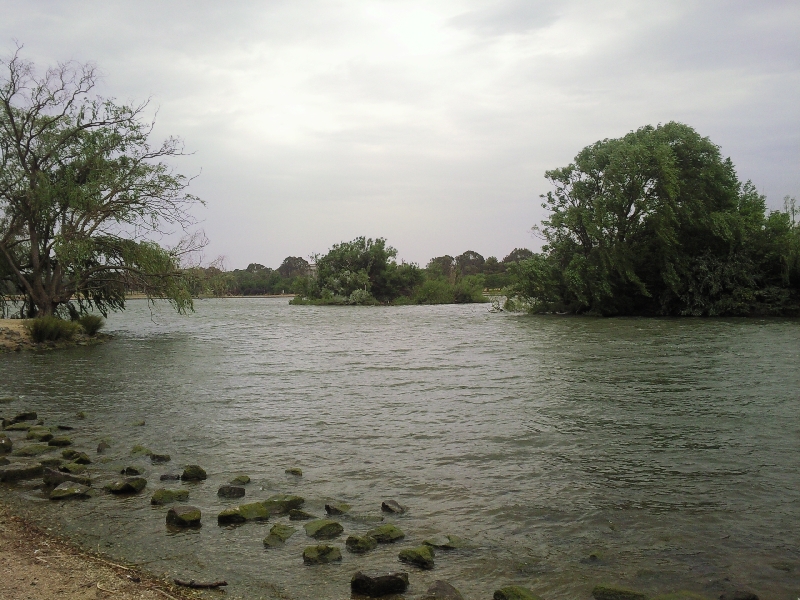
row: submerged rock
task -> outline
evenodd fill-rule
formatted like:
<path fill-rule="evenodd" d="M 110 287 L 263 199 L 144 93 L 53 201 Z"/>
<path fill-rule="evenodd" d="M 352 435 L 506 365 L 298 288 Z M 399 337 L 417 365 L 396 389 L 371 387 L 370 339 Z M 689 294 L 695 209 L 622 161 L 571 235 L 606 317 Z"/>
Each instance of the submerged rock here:
<path fill-rule="evenodd" d="M 302 469 L 294 467 L 293 468 L 289 468 L 285 470 L 285 473 L 291 475 L 299 477 L 301 477 L 303 473 L 302 474 Z"/>
<path fill-rule="evenodd" d="M 30 444 L 12 451 L 11 456 L 28 457 L 33 457 L 38 456 L 54 449 L 46 444 Z"/>
<path fill-rule="evenodd" d="M 278 494 L 270 497 L 262 503 L 271 515 L 287 514 L 290 510 L 300 508 L 304 503 L 304 498 L 294 495 Z"/>
<path fill-rule="evenodd" d="M 341 551 L 338 547 L 325 545 L 318 545 L 306 547 L 303 553 L 303 560 L 305 564 L 324 564 L 336 561 L 341 561 L 342 559 Z"/>
<path fill-rule="evenodd" d="M 403 550 L 399 553 L 398 557 L 401 562 L 409 563 L 424 569 L 432 569 L 434 566 L 434 551 L 430 546 L 422 545 L 417 547 Z"/>
<path fill-rule="evenodd" d="M 4 427 L 4 430 L 9 431 L 28 431 L 32 426 L 31 424 L 21 423 L 17 423 L 9 422 L 9 424 Z"/>
<path fill-rule="evenodd" d="M 69 437 L 63 436 L 57 436 L 59 437 L 54 437 L 47 442 L 49 446 L 59 447 L 63 447 L 72 445 L 72 441 Z"/>
<path fill-rule="evenodd" d="M 349 521 L 357 523 L 362 523 L 369 524 L 383 522 L 385 518 L 381 515 L 359 514 L 347 513 L 344 517 Z"/>
<path fill-rule="evenodd" d="M 329 504 L 325 504 L 325 509 L 327 514 L 332 515 L 342 515 L 348 512 L 352 508 L 350 504 L 344 503 L 333 503 Z"/>
<path fill-rule="evenodd" d="M 160 480 L 163 481 L 177 481 L 181 479 L 181 475 L 176 473 L 166 473 L 168 474 L 163 474 L 160 476 Z"/>
<path fill-rule="evenodd" d="M 168 454 L 162 454 L 150 453 L 150 459 L 153 464 L 163 464 L 171 461 L 171 456 Z"/>
<path fill-rule="evenodd" d="M 89 487 L 73 482 L 68 481 L 60 484 L 50 492 L 49 497 L 52 500 L 58 500 L 74 498 L 84 498 L 88 497 L 90 491 Z"/>
<path fill-rule="evenodd" d="M 8 436 L 4 435 L 0 435 L 0 454 L 5 454 L 11 452 L 13 448 L 13 444 L 11 440 Z"/>
<path fill-rule="evenodd" d="M 293 521 L 306 520 L 311 520 L 319 518 L 315 516 L 299 509 L 291 509 L 288 514 L 289 514 L 289 519 Z"/>
<path fill-rule="evenodd" d="M 80 411 L 76 413 L 75 417 L 82 420 L 86 418 L 86 414 L 84 411 Z"/>
<path fill-rule="evenodd" d="M 105 489 L 114 494 L 139 493 L 147 486 L 147 479 L 140 477 L 131 477 L 123 480 L 113 482 L 106 485 Z"/>
<path fill-rule="evenodd" d="M 0 466 L 0 481 L 9 482 L 32 479 L 37 478 L 42 476 L 44 468 L 40 462 L 28 460 L 20 460 L 11 462 L 6 465 Z"/>
<path fill-rule="evenodd" d="M 102 454 L 103 452 L 111 447 L 106 441 L 102 441 L 98 444 L 97 448 L 97 452 L 98 454 Z"/>
<path fill-rule="evenodd" d="M 151 505 L 160 505 L 169 504 L 169 503 L 186 501 L 189 496 L 189 491 L 180 489 L 178 490 L 169 490 L 161 488 L 154 492 L 151 498 Z"/>
<path fill-rule="evenodd" d="M 201 517 L 201 510 L 197 507 L 185 505 L 179 505 L 169 509 L 166 516 L 166 523 L 171 526 L 183 528 L 188 527 L 196 527 L 200 525 Z"/>
<path fill-rule="evenodd" d="M 84 465 L 73 462 L 57 466 L 58 470 L 64 473 L 69 473 L 74 475 L 78 475 L 86 471 L 86 466 Z"/>
<path fill-rule="evenodd" d="M 401 505 L 394 500 L 390 500 L 382 502 L 381 509 L 384 512 L 392 513 L 397 514 L 402 514 L 407 511 L 407 507 Z"/>
<path fill-rule="evenodd" d="M 120 474 L 131 476 L 135 476 L 142 475 L 142 471 L 138 468 L 133 466 L 128 466 L 120 470 Z"/>
<path fill-rule="evenodd" d="M 669 593 L 660 595 L 651 599 L 652 600 L 711 600 L 705 596 L 691 592 L 687 591 L 679 591 L 677 592 Z"/>
<path fill-rule="evenodd" d="M 316 539 L 333 539 L 342 533 L 344 529 L 340 523 L 325 518 L 305 523 L 304 528 L 307 535 Z"/>
<path fill-rule="evenodd" d="M 243 523 L 249 521 L 265 521 L 269 519 L 269 512 L 260 501 L 223 510 L 218 516 L 218 525 Z"/>
<path fill-rule="evenodd" d="M 35 421 L 39 415 L 34 411 L 26 411 L 19 413 L 11 419 L 12 423 L 20 423 L 26 421 Z"/>
<path fill-rule="evenodd" d="M 217 493 L 219 497 L 234 499 L 235 498 L 240 498 L 245 496 L 245 487 L 226 485 L 220 487 Z"/>
<path fill-rule="evenodd" d="M 73 449 L 66 449 L 62 451 L 62 457 L 68 460 L 70 460 L 76 463 L 86 465 L 92 462 L 88 455 L 82 452 L 79 452 Z"/>
<path fill-rule="evenodd" d="M 189 465 L 185 467 L 185 468 L 180 478 L 184 481 L 199 481 L 207 479 L 207 475 L 205 470 L 198 465 Z"/>
<path fill-rule="evenodd" d="M 281 546 L 296 532 L 295 528 L 284 524 L 278 523 L 272 527 L 268 536 L 263 541 L 264 547 L 272 548 Z"/>
<path fill-rule="evenodd" d="M 424 596 L 423 596 L 418 600 L 464 600 L 462 594 L 453 586 L 447 582 L 442 580 L 437 580 L 429 587 Z"/>
<path fill-rule="evenodd" d="M 231 485 L 244 485 L 249 484 L 251 480 L 249 476 L 244 474 L 240 474 L 232 479 L 230 482 Z"/>
<path fill-rule="evenodd" d="M 39 441 L 42 442 L 47 442 L 54 437 L 50 428 L 37 426 L 29 428 L 26 435 L 26 439 Z"/>
<path fill-rule="evenodd" d="M 468 542 L 465 540 L 456 536 L 448 535 L 437 535 L 423 540 L 423 544 L 430 546 L 437 549 L 450 550 L 468 547 Z"/>
<path fill-rule="evenodd" d="M 45 457 L 36 459 L 45 467 L 53 468 L 53 467 L 57 468 L 64 462 L 59 457 Z"/>
<path fill-rule="evenodd" d="M 140 420 L 133 422 L 132 425 L 135 426 L 142 427 L 146 425 L 146 421 L 144 420 Z"/>
<path fill-rule="evenodd" d="M 647 596 L 642 593 L 624 588 L 612 586 L 597 585 L 592 590 L 592 596 L 597 600 L 647 600 Z"/>
<path fill-rule="evenodd" d="M 527 588 L 520 586 L 507 586 L 495 591 L 493 597 L 494 600 L 541 600 L 532 591 Z"/>
<path fill-rule="evenodd" d="M 152 454 L 151 450 L 144 446 L 136 444 L 132 448 L 130 454 L 132 456 L 148 456 Z"/>
<path fill-rule="evenodd" d="M 91 478 L 87 476 L 74 475 L 69 473 L 62 472 L 45 467 L 42 474 L 43 482 L 46 486 L 57 486 L 65 482 L 72 482 L 87 486 L 91 486 Z"/>
<path fill-rule="evenodd" d="M 387 573 L 367 572 L 357 571 L 351 579 L 351 592 L 372 597 L 379 597 L 391 594 L 397 594 L 405 592 L 408 587 L 408 573 L 404 572 L 393 572 Z"/>
<path fill-rule="evenodd" d="M 377 547 L 377 539 L 367 535 L 363 536 L 349 535 L 346 541 L 346 547 L 348 551 L 358 554 L 362 554 L 374 549 Z"/>
<path fill-rule="evenodd" d="M 367 535 L 375 538 L 378 543 L 392 543 L 404 538 L 405 534 L 400 529 L 395 526 L 390 524 L 386 524 L 370 530 L 367 533 Z"/>

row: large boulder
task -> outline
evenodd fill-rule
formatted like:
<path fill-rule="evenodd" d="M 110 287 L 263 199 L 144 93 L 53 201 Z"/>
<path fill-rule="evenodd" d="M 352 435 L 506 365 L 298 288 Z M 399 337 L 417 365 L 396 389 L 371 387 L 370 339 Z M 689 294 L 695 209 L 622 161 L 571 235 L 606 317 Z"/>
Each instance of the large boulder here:
<path fill-rule="evenodd" d="M 12 451 L 11 455 L 21 457 L 35 457 L 54 449 L 46 444 L 29 444 Z"/>
<path fill-rule="evenodd" d="M 344 503 L 331 503 L 329 504 L 325 504 L 325 509 L 327 514 L 336 516 L 345 514 L 352 508 L 350 504 Z"/>
<path fill-rule="evenodd" d="M 592 596 L 597 600 L 647 600 L 647 596 L 645 594 L 629 589 L 613 586 L 597 585 L 592 590 Z"/>
<path fill-rule="evenodd" d="M 249 521 L 265 521 L 269 519 L 269 512 L 260 501 L 254 503 L 246 504 L 224 510 L 218 514 L 218 524 L 222 525 L 243 523 Z"/>
<path fill-rule="evenodd" d="M 175 490 L 171 490 L 160 488 L 154 492 L 151 498 L 151 505 L 163 505 L 175 502 L 182 502 L 187 500 L 189 496 L 189 491 L 181 489 Z"/>
<path fill-rule="evenodd" d="M 326 519 L 320 519 L 308 522 L 303 526 L 307 535 L 316 539 L 333 539 L 342 533 L 344 529 L 340 523 Z"/>
<path fill-rule="evenodd" d="M 42 476 L 44 468 L 40 462 L 29 460 L 18 460 L 0 467 L 0 481 L 9 482 L 24 480 L 34 479 Z"/>
<path fill-rule="evenodd" d="M 304 503 L 304 498 L 295 495 L 279 494 L 270 497 L 262 503 L 271 515 L 287 514 L 290 510 L 300 508 Z"/>
<path fill-rule="evenodd" d="M 379 597 L 391 594 L 399 594 L 405 592 L 408 587 L 408 573 L 404 572 L 395 572 L 385 573 L 367 572 L 357 571 L 351 579 L 351 592 L 372 597 Z"/>
<path fill-rule="evenodd" d="M 245 495 L 245 489 L 244 487 L 228 485 L 224 485 L 219 488 L 217 494 L 219 497 L 232 499 L 244 497 Z"/>
<path fill-rule="evenodd" d="M 390 524 L 386 524 L 370 530 L 367 533 L 367 535 L 374 538 L 379 543 L 392 543 L 404 538 L 405 534 L 400 529 L 395 526 Z"/>
<path fill-rule="evenodd" d="M 6 435 L 0 435 L 0 455 L 5 454 L 11 452 L 13 448 L 13 444 L 11 439 Z"/>
<path fill-rule="evenodd" d="M 107 484 L 104 489 L 114 494 L 131 494 L 140 492 L 147 486 L 147 479 L 140 477 L 130 477 Z"/>
<path fill-rule="evenodd" d="M 374 549 L 377 547 L 377 541 L 373 537 L 366 535 L 365 536 L 349 535 L 346 541 L 346 547 L 348 551 L 358 554 L 362 554 Z"/>
<path fill-rule="evenodd" d="M 180 478 L 184 481 L 199 481 L 207 479 L 207 474 L 205 470 L 198 465 L 189 465 L 185 467 L 185 468 Z"/>
<path fill-rule="evenodd" d="M 495 591 L 493 597 L 494 600 L 541 600 L 532 591 L 527 588 L 520 586 L 507 586 Z"/>
<path fill-rule="evenodd" d="M 453 586 L 447 582 L 442 580 L 437 580 L 429 587 L 424 596 L 423 596 L 418 600 L 464 600 L 462 594 Z"/>
<path fill-rule="evenodd" d="M 417 547 L 403 550 L 399 553 L 398 557 L 401 562 L 415 565 L 423 569 L 432 569 L 434 566 L 434 552 L 431 547 L 423 544 Z"/>
<path fill-rule="evenodd" d="M 52 500 L 58 500 L 76 498 L 85 498 L 89 496 L 90 488 L 75 482 L 63 482 L 56 487 L 50 492 L 49 497 Z"/>
<path fill-rule="evenodd" d="M 57 486 L 66 482 L 71 482 L 86 486 L 91 486 L 91 478 L 87 476 L 75 475 L 69 473 L 65 473 L 49 468 L 45 467 L 42 474 L 43 482 L 46 486 Z"/>
<path fill-rule="evenodd" d="M 306 547 L 303 553 L 303 560 L 305 564 L 310 564 L 314 565 L 319 564 L 324 564 L 336 561 L 342 561 L 342 555 L 339 547 L 325 545 L 319 545 Z"/>
<path fill-rule="evenodd" d="M 283 546 L 285 543 L 296 531 L 294 527 L 280 523 L 278 523 L 272 527 L 268 536 L 263 541 L 264 547 L 271 548 Z"/>
<path fill-rule="evenodd" d="M 179 505 L 169 509 L 166 516 L 166 524 L 172 526 L 182 528 L 200 526 L 201 516 L 201 510 L 197 507 L 185 505 Z"/>
<path fill-rule="evenodd" d="M 397 514 L 402 514 L 407 511 L 407 507 L 400 504 L 394 500 L 389 500 L 382 502 L 381 509 L 384 513 L 385 512 Z"/>

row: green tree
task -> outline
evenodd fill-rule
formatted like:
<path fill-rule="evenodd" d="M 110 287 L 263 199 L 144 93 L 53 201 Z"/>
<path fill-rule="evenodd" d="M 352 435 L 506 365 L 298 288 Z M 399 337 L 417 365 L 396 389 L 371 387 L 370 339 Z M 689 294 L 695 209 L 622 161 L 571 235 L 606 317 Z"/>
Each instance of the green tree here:
<path fill-rule="evenodd" d="M 200 200 L 185 192 L 190 180 L 174 171 L 168 161 L 182 154 L 182 142 L 173 136 L 154 146 L 148 141 L 154 124 L 144 119 L 146 103 L 130 107 L 92 95 L 97 78 L 93 66 L 64 63 L 38 76 L 33 65 L 19 57 L 19 50 L 8 60 L 0 62 L 5 73 L 0 79 L 0 273 L 6 288 L 4 302 L 19 295 L 25 299 L 24 313 L 41 316 L 50 315 L 73 301 L 72 310 L 84 311 L 95 308 L 103 313 L 124 308 L 126 287 L 143 291 L 149 298 L 166 297 L 180 312 L 192 307 L 189 286 L 180 267 L 181 254 L 197 247 L 198 236 L 169 251 L 153 241 L 153 237 L 193 224 L 188 210 Z"/>

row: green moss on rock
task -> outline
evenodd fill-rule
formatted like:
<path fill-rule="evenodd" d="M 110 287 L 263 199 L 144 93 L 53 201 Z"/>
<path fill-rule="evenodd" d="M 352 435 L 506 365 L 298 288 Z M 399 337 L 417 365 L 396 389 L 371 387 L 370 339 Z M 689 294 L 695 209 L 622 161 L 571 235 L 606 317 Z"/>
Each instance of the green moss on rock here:
<path fill-rule="evenodd" d="M 300 508 L 304 503 L 304 498 L 295 495 L 279 494 L 270 497 L 265 501 L 263 503 L 264 507 L 273 515 L 287 514 L 290 510 Z"/>
<path fill-rule="evenodd" d="M 371 551 L 377 547 L 377 539 L 367 535 L 363 536 L 349 535 L 346 541 L 346 547 L 348 551 L 357 554 L 362 554 Z"/>
<path fill-rule="evenodd" d="M 645 594 L 629 589 L 613 586 L 598 585 L 593 588 L 592 595 L 596 600 L 647 600 L 647 596 Z"/>
<path fill-rule="evenodd" d="M 54 437 L 48 441 L 48 446 L 60 447 L 64 447 L 72 445 L 72 441 L 69 437 L 63 436 L 57 436 L 59 437 Z"/>
<path fill-rule="evenodd" d="M 18 448 L 12 451 L 11 455 L 21 457 L 33 457 L 38 456 L 54 449 L 46 444 L 29 444 L 29 445 Z"/>
<path fill-rule="evenodd" d="M 327 514 L 332 515 L 342 515 L 350 511 L 352 507 L 349 504 L 341 502 L 343 503 L 335 503 L 325 504 L 325 509 Z"/>
<path fill-rule="evenodd" d="M 50 428 L 37 426 L 36 427 L 32 427 L 28 430 L 26 435 L 26 439 L 33 440 L 41 442 L 47 442 L 54 437 Z"/>
<path fill-rule="evenodd" d="M 370 530 L 366 534 L 372 537 L 379 543 L 392 543 L 404 538 L 405 534 L 397 527 L 390 524 L 386 524 Z"/>
<path fill-rule="evenodd" d="M 271 548 L 282 546 L 297 530 L 293 527 L 279 522 L 272 527 L 268 536 L 263 541 L 264 547 Z"/>
<path fill-rule="evenodd" d="M 248 521 L 265 521 L 269 519 L 269 513 L 262 503 L 257 502 L 226 509 L 219 513 L 218 518 L 218 524 L 223 525 L 244 523 Z"/>
<path fill-rule="evenodd" d="M 89 487 L 73 482 L 64 482 L 60 484 L 50 492 L 49 497 L 52 500 L 61 500 L 75 498 L 84 498 L 88 497 L 90 489 Z"/>
<path fill-rule="evenodd" d="M 160 488 L 154 492 L 151 498 L 151 505 L 160 505 L 169 504 L 175 502 L 179 502 L 186 501 L 189 496 L 188 490 L 171 490 Z"/>
<path fill-rule="evenodd" d="M 306 547 L 303 553 L 303 559 L 305 564 L 315 565 L 318 564 L 324 564 L 336 561 L 341 561 L 342 559 L 341 551 L 338 547 L 325 545 L 318 545 Z"/>
<path fill-rule="evenodd" d="M 325 518 L 305 523 L 304 528 L 307 535 L 316 539 L 333 539 L 342 533 L 344 529 L 340 523 Z"/>
<path fill-rule="evenodd" d="M 199 481 L 207 479 L 207 474 L 205 470 L 198 465 L 187 465 L 182 473 L 181 478 L 184 481 Z"/>
<path fill-rule="evenodd" d="M 293 521 L 306 520 L 313 520 L 318 518 L 316 516 L 306 512 L 299 509 L 291 509 L 289 512 L 289 519 Z"/>
<path fill-rule="evenodd" d="M 399 553 L 398 557 L 401 562 L 415 565 L 423 569 L 432 569 L 434 566 L 434 550 L 429 546 L 423 544 L 423 545 L 413 548 L 403 550 Z"/>
<path fill-rule="evenodd" d="M 541 600 L 532 591 L 527 588 L 520 586 L 506 586 L 495 591 L 493 597 L 494 600 Z"/>
<path fill-rule="evenodd" d="M 141 492 L 147 485 L 147 479 L 140 477 L 132 477 L 110 483 L 105 486 L 106 490 L 114 494 L 129 494 Z"/>
<path fill-rule="evenodd" d="M 231 485 L 245 485 L 250 483 L 251 479 L 248 475 L 244 474 L 240 474 L 233 478 L 230 482 Z"/>
<path fill-rule="evenodd" d="M 0 481 L 11 482 L 16 481 L 33 479 L 42 476 L 44 468 L 39 461 L 24 460 L 14 461 L 8 464 L 0 466 Z"/>
<path fill-rule="evenodd" d="M 136 444 L 132 448 L 130 454 L 132 456 L 148 456 L 152 454 L 151 450 L 144 446 Z"/>
<path fill-rule="evenodd" d="M 301 477 L 303 473 L 302 474 L 302 469 L 294 467 L 285 470 L 285 473 L 291 475 L 299 477 Z"/>
<path fill-rule="evenodd" d="M 196 527 L 200 525 L 201 517 L 201 510 L 197 507 L 185 505 L 171 507 L 166 516 L 166 523 L 171 526 L 183 528 L 188 527 Z"/>

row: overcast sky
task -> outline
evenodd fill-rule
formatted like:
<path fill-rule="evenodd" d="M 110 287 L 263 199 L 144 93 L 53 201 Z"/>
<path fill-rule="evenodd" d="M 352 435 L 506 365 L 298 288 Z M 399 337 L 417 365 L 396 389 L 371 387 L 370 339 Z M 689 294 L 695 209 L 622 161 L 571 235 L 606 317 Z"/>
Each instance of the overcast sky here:
<path fill-rule="evenodd" d="M 425 264 L 433 256 L 472 250 L 501 258 L 517 247 L 539 247 L 529 230 L 545 216 L 539 195 L 549 190 L 543 171 L 568 164 L 581 148 L 603 138 L 618 137 L 641 126 L 675 120 L 687 123 L 719 145 L 724 156 L 731 156 L 741 179 L 751 179 L 777 208 L 785 195 L 800 196 L 800 1 L 623 1 L 457 0 L 212 2 L 208 1 L 0 1 L 0 50 L 8 57 L 17 40 L 25 46 L 23 56 L 42 67 L 69 59 L 96 64 L 104 76 L 100 92 L 123 101 L 148 99 L 159 109 L 157 135 L 179 134 L 194 154 L 179 163 L 184 174 L 200 174 L 191 189 L 208 203 L 196 212 L 210 240 L 206 258 L 224 255 L 227 268 L 242 268 L 252 261 L 276 268 L 286 255 L 306 256 L 360 235 L 386 238 L 404 260 Z"/>

